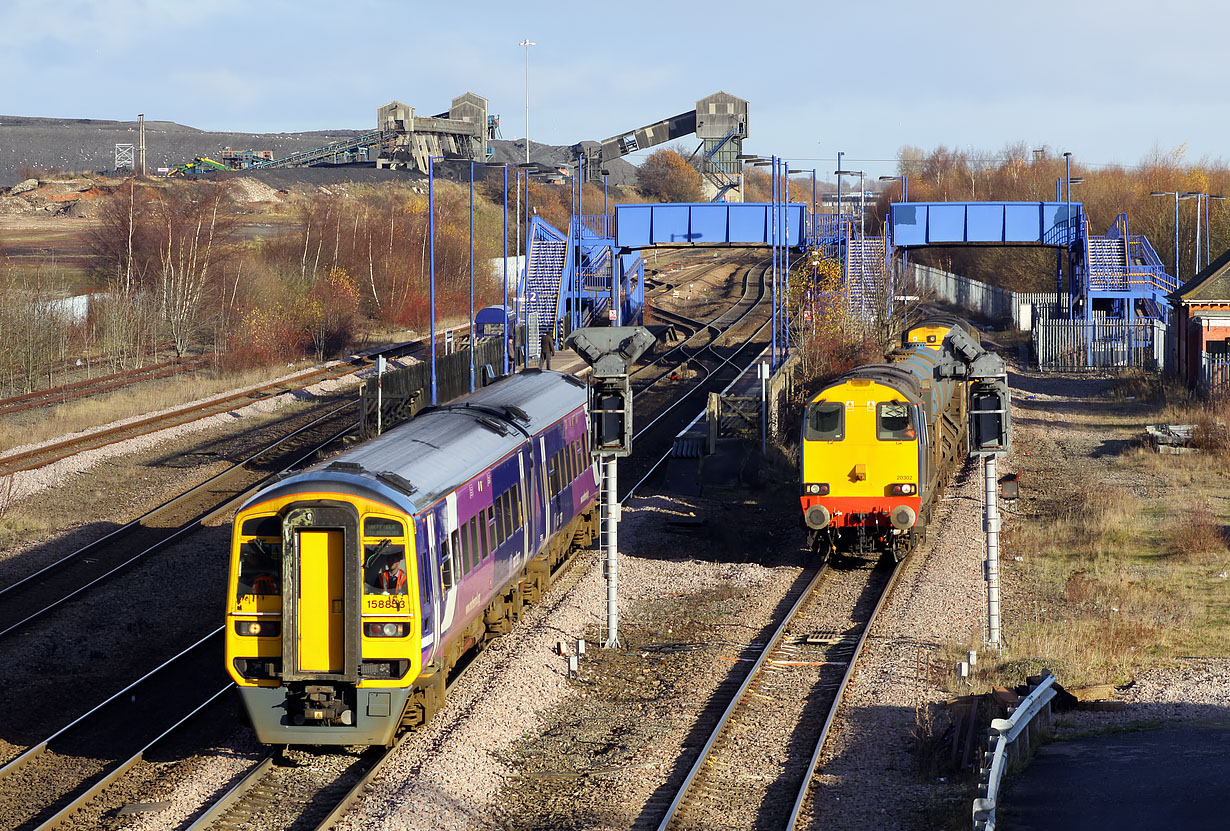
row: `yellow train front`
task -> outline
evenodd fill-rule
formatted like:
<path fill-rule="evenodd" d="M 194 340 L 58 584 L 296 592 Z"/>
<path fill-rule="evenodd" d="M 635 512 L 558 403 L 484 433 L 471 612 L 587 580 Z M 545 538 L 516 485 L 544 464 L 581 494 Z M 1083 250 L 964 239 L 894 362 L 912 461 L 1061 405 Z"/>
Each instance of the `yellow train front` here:
<path fill-rule="evenodd" d="M 976 340 L 976 330 L 954 317 L 934 317 L 909 328 L 903 348 L 889 356 L 889 362 L 859 367 L 835 379 L 811 400 L 806 408 L 801 439 L 801 504 L 810 547 L 823 558 L 835 553 L 890 554 L 899 560 L 922 538 L 938 493 L 957 460 L 965 454 L 967 392 L 964 380 L 943 375 L 940 368 L 953 360 L 947 334 L 958 325 Z"/>
<path fill-rule="evenodd" d="M 259 741 L 270 744 L 362 745 L 390 743 L 400 730 L 424 724 L 444 703 L 446 679 L 465 654 L 510 629 L 526 604 L 537 600 L 577 545 L 585 545 L 597 535 L 597 478 L 589 457 L 585 383 L 561 373 L 526 371 L 441 407 L 427 409 L 409 421 L 316 467 L 282 478 L 251 497 L 239 510 L 234 523 L 227 605 L 226 668 L 237 684 Z"/>

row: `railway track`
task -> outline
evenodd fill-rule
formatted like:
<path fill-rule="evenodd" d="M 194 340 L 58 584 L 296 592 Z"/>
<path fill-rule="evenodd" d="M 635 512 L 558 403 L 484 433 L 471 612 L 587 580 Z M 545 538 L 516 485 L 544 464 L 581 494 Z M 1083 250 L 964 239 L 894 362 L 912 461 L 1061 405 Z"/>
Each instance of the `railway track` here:
<path fill-rule="evenodd" d="M 208 365 L 212 360 L 210 356 L 194 356 L 194 357 L 154 364 L 127 372 L 113 374 L 0 399 L 0 416 L 109 391 L 140 382 L 158 379 L 199 369 Z"/>
<path fill-rule="evenodd" d="M 802 588 L 787 596 L 790 608 L 758 654 L 739 657 L 752 665 L 741 683 L 728 682 L 718 689 L 716 703 L 725 705 L 685 776 L 674 788 L 669 804 L 661 793 L 634 828 L 667 831 L 689 829 L 794 829 L 805 802 L 826 738 L 871 627 L 900 572 L 897 564 L 863 564 L 855 568 L 821 567 Z"/>
<path fill-rule="evenodd" d="M 351 400 L 313 417 L 262 450 L 107 535 L 60 558 L 44 568 L 0 590 L 0 638 L 18 632 L 42 616 L 145 557 L 192 533 L 211 517 L 226 510 L 243 495 L 285 469 L 301 464 L 315 457 L 321 449 L 354 430 L 357 424 L 357 402 Z"/>
<path fill-rule="evenodd" d="M 0 457 L 0 476 L 41 467 L 84 451 L 95 449 L 232 410 L 238 407 L 352 373 L 368 363 L 364 358 L 325 369 L 318 369 L 303 373 L 272 383 L 220 398 L 198 405 L 108 428 L 20 453 Z"/>
<path fill-rule="evenodd" d="M 19 831 L 41 831 L 59 826 L 142 761 L 156 747 L 169 740 L 193 720 L 222 705 L 225 695 L 234 685 L 219 672 L 223 656 L 223 628 L 219 628 L 51 735 L 0 768 L 0 825 Z"/>

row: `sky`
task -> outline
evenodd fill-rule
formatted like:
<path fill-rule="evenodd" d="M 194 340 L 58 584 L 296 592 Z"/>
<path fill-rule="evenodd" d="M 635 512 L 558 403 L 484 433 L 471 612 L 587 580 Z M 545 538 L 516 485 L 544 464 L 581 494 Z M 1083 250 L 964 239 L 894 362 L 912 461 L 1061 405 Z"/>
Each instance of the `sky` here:
<path fill-rule="evenodd" d="M 721 89 L 750 101 L 746 152 L 784 157 L 796 168 L 817 168 L 819 179 L 833 182 L 837 151 L 844 151 L 843 167 L 876 176 L 896 174 L 898 153 L 905 145 L 930 150 L 942 145 L 990 158 L 1012 144 L 1072 153 L 1077 166 L 1135 165 L 1154 152 L 1182 150 L 1188 163 L 1224 158 L 1228 121 L 1223 35 L 1230 27 L 1230 5 L 1187 0 L 1031 2 L 778 2 L 625 2 L 612 3 L 473 2 L 459 5 L 391 0 L 254 0 L 2 0 L 0 15 L 0 115 L 131 120 L 137 113 L 206 130 L 264 132 L 374 128 L 376 107 L 396 98 L 428 116 L 446 110 L 452 98 L 468 90 L 486 97 L 506 139 L 525 136 L 527 51 L 530 138 L 550 145 L 602 139 L 693 109 L 697 100 Z"/>

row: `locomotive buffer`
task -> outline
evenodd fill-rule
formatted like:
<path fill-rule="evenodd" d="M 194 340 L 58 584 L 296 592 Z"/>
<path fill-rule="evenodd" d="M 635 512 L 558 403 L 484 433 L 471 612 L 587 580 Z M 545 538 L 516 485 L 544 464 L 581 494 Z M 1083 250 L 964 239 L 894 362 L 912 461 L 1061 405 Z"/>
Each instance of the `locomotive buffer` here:
<path fill-rule="evenodd" d="M 589 383 L 591 453 L 603 469 L 602 532 L 606 556 L 607 626 L 606 648 L 618 648 L 617 565 L 617 531 L 620 512 L 617 491 L 617 458 L 630 455 L 632 439 L 632 397 L 628 370 L 654 341 L 653 335 L 643 327 L 589 327 L 576 330 L 567 337 L 565 344 L 579 354 L 591 367 Z"/>
<path fill-rule="evenodd" d="M 1000 520 L 997 505 L 996 459 L 1010 450 L 1010 392 L 1005 365 L 1000 357 L 978 343 L 959 328 L 954 328 L 949 336 L 952 345 L 962 360 L 952 360 L 939 368 L 940 374 L 952 377 L 964 377 L 969 380 L 968 437 L 970 455 L 982 456 L 984 464 L 984 528 L 987 554 L 984 563 L 984 579 L 987 585 L 988 644 L 996 648 L 1000 647 L 999 539 Z"/>

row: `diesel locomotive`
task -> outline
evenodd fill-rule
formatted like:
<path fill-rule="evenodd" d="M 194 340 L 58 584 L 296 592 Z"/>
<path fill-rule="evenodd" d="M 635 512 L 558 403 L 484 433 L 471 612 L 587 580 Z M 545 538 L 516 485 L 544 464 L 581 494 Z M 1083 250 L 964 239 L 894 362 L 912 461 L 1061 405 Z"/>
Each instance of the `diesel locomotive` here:
<path fill-rule="evenodd" d="M 940 371 L 942 366 L 960 365 L 967 359 L 954 348 L 954 338 L 967 350 L 981 342 L 977 329 L 954 317 L 937 315 L 907 329 L 902 347 L 889 356 L 886 363 L 859 366 L 835 379 L 812 398 L 806 407 L 801 438 L 801 505 L 810 548 L 823 558 L 835 553 L 888 554 L 899 560 L 923 539 L 936 500 L 955 464 L 965 456 L 969 386 L 963 377 Z M 958 328 L 965 337 L 953 338 Z"/>
<path fill-rule="evenodd" d="M 575 549 L 590 545 L 598 531 L 598 476 L 590 457 L 585 383 L 569 375 L 530 369 L 440 407 L 424 409 L 412 420 L 312 468 L 282 478 L 249 498 L 236 514 L 232 535 L 226 626 L 226 669 L 237 685 L 259 741 L 269 744 L 347 745 L 390 744 L 401 730 L 423 725 L 444 702 L 446 677 L 464 655 L 510 629 L 526 604 L 538 600 Z"/>

